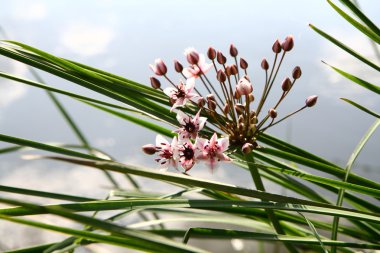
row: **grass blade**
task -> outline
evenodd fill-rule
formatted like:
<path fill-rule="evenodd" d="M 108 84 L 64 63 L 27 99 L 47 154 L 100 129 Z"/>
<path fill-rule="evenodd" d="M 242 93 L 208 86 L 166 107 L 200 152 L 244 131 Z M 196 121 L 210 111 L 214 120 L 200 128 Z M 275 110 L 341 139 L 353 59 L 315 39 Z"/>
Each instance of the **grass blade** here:
<path fill-rule="evenodd" d="M 374 112 L 359 104 L 353 101 L 346 98 L 342 98 L 340 99 L 348 103 L 365 112 L 379 119 L 380 117 L 380 115 L 375 112 Z"/>

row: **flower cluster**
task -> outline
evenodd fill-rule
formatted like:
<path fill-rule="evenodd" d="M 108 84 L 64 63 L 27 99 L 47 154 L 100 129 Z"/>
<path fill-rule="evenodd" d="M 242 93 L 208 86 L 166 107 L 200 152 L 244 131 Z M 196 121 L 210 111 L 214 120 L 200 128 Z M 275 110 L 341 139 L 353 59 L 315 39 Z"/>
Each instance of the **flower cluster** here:
<path fill-rule="evenodd" d="M 150 155 L 157 154 L 158 158 L 155 159 L 162 167 L 166 169 L 170 166 L 178 169 L 179 165 L 183 168 L 185 173 L 193 167 L 196 162 L 201 161 L 205 161 L 212 171 L 222 161 L 230 161 L 230 158 L 223 153 L 228 149 L 229 143 L 229 138 L 219 138 L 218 140 L 216 133 L 208 140 L 198 136 L 199 132 L 204 126 L 207 119 L 204 117 L 200 117 L 200 110 L 193 118 L 179 110 L 177 114 L 177 119 L 181 126 L 180 128 L 175 131 L 179 135 L 174 137 L 171 143 L 170 143 L 160 135 L 156 136 L 156 145 L 150 144 L 143 146 L 143 150 L 145 153 Z"/>
<path fill-rule="evenodd" d="M 181 111 L 177 111 L 177 118 L 181 127 L 177 130 L 178 136 L 174 138 L 171 144 L 158 135 L 156 145 L 150 145 L 144 146 L 144 152 L 152 154 L 157 153 L 159 157 L 157 161 L 166 166 L 172 164 L 176 169 L 179 163 L 187 172 L 199 160 L 207 160 L 212 169 L 218 161 L 230 160 L 223 152 L 228 149 L 229 144 L 247 154 L 260 146 L 256 143 L 258 136 L 266 130 L 308 107 L 314 106 L 317 101 L 317 96 L 309 96 L 302 107 L 278 119 L 278 108 L 292 89 L 295 83 L 303 74 L 299 66 L 294 67 L 291 77 L 285 77 L 280 86 L 282 93 L 274 105 L 267 107 L 267 113 L 263 113 L 268 96 L 274 85 L 285 56 L 294 46 L 293 36 L 289 35 L 281 43 L 277 38 L 272 47 L 274 58 L 272 68 L 265 58 L 261 61 L 261 67 L 265 73 L 265 83 L 261 85 L 262 91 L 257 99 L 252 80 L 248 74 L 248 63 L 244 58 L 238 57 L 238 49 L 231 43 L 229 53 L 232 58 L 232 64 L 227 64 L 227 58 L 222 52 L 210 47 L 206 54 L 211 63 L 207 63 L 205 55 L 199 53 L 193 48 L 185 49 L 185 55 L 189 66 L 184 67 L 178 60 L 174 60 L 174 70 L 183 76 L 184 81 L 174 82 L 167 76 L 168 69 L 163 60 L 157 59 L 151 68 L 156 75 L 165 78 L 171 86 L 161 90 L 161 83 L 155 76 L 150 78 L 152 87 L 162 91 L 167 95 L 172 106 L 171 111 L 182 106 L 192 113 L 198 112 L 193 118 Z M 206 119 L 200 115 L 208 116 L 210 126 L 207 130 L 216 132 L 225 138 L 217 139 L 216 133 L 208 140 L 198 137 L 200 130 L 204 127 Z M 213 67 L 218 85 L 213 84 L 206 75 Z M 196 86 L 196 81 L 200 83 Z"/>

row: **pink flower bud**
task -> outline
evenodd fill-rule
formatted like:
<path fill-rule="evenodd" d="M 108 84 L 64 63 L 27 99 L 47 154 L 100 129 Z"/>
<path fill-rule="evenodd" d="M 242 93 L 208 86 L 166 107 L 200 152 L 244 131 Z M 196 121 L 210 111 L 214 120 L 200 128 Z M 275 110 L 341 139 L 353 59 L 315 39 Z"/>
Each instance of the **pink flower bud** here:
<path fill-rule="evenodd" d="M 152 144 L 146 144 L 148 145 L 144 145 L 142 148 L 142 149 L 145 154 L 152 155 L 156 153 L 157 151 L 156 146 L 155 146 Z"/>
<path fill-rule="evenodd" d="M 237 75 L 238 74 L 238 70 L 236 65 L 234 64 L 233 63 L 230 67 L 231 73 L 233 75 Z"/>
<path fill-rule="evenodd" d="M 240 67 L 243 69 L 247 69 L 248 67 L 248 63 L 244 60 L 246 59 L 240 58 Z"/>
<path fill-rule="evenodd" d="M 262 69 L 267 70 L 269 69 L 269 65 L 266 59 L 264 58 L 261 63 L 261 65 Z"/>
<path fill-rule="evenodd" d="M 225 64 L 227 59 L 226 58 L 219 50 L 217 53 L 217 59 L 218 63 L 223 65 L 224 64 Z"/>
<path fill-rule="evenodd" d="M 157 78 L 153 77 L 150 77 L 151 86 L 155 89 L 159 89 L 161 87 L 161 83 L 160 82 Z"/>
<path fill-rule="evenodd" d="M 253 87 L 247 76 L 243 76 L 239 81 L 236 87 L 236 89 L 237 93 L 241 96 L 244 95 L 248 96 L 253 90 Z"/>
<path fill-rule="evenodd" d="M 215 100 L 208 100 L 207 103 L 208 103 L 208 107 L 211 111 L 215 111 L 216 107 L 216 103 Z"/>
<path fill-rule="evenodd" d="M 281 44 L 279 40 L 277 39 L 274 43 L 272 47 L 273 52 L 277 54 L 281 52 Z"/>
<path fill-rule="evenodd" d="M 225 72 L 227 76 L 231 76 L 232 73 L 231 70 L 230 66 L 226 66 Z"/>
<path fill-rule="evenodd" d="M 195 65 L 198 64 L 199 60 L 199 55 L 197 51 L 193 48 L 187 48 L 185 51 L 185 55 L 187 59 L 187 61 L 191 64 Z"/>
<path fill-rule="evenodd" d="M 207 53 L 207 55 L 210 60 L 214 60 L 216 57 L 216 50 L 214 48 L 210 47 L 209 46 Z"/>
<path fill-rule="evenodd" d="M 282 90 L 285 92 L 289 91 L 292 85 L 292 82 L 291 81 L 288 77 L 284 79 L 282 83 Z"/>
<path fill-rule="evenodd" d="M 183 65 L 177 60 L 174 60 L 174 64 L 175 70 L 177 73 L 182 73 L 183 69 Z"/>
<path fill-rule="evenodd" d="M 282 43 L 281 46 L 284 51 L 289 51 L 293 48 L 294 44 L 294 37 L 292 35 L 288 35 Z"/>
<path fill-rule="evenodd" d="M 275 109 L 271 108 L 268 112 L 269 116 L 274 119 L 275 118 L 277 117 L 277 111 Z"/>
<path fill-rule="evenodd" d="M 211 94 L 207 95 L 206 99 L 207 97 L 207 100 L 211 100 L 215 101 L 215 97 L 214 94 Z"/>
<path fill-rule="evenodd" d="M 226 76 L 226 75 L 223 70 L 218 70 L 217 75 L 217 79 L 218 81 L 223 83 L 225 82 L 227 77 Z"/>
<path fill-rule="evenodd" d="M 245 110 L 245 108 L 242 104 L 238 103 L 236 103 L 235 108 L 235 110 L 239 116 L 240 115 L 243 114 L 244 110 Z"/>
<path fill-rule="evenodd" d="M 253 102 L 254 100 L 254 95 L 253 94 L 249 94 L 248 96 L 249 102 Z"/>
<path fill-rule="evenodd" d="M 245 143 L 242 147 L 242 151 L 244 154 L 248 154 L 251 153 L 254 147 L 251 143 Z"/>
<path fill-rule="evenodd" d="M 230 107 L 228 103 L 227 102 L 223 108 L 223 112 L 226 116 L 228 114 Z"/>
<path fill-rule="evenodd" d="M 165 64 L 162 59 L 156 59 L 154 65 L 149 65 L 152 70 L 155 74 L 160 76 L 165 75 L 166 75 L 167 71 L 167 68 Z"/>
<path fill-rule="evenodd" d="M 297 66 L 293 69 L 292 76 L 294 79 L 299 79 L 301 77 L 302 73 L 301 68 L 298 66 Z"/>
<path fill-rule="evenodd" d="M 205 104 L 205 101 L 203 97 L 200 97 L 197 102 L 198 107 L 202 108 Z"/>
<path fill-rule="evenodd" d="M 317 102 L 318 96 L 314 95 L 311 96 L 310 96 L 306 99 L 305 103 L 307 107 L 311 107 L 315 105 Z"/>
<path fill-rule="evenodd" d="M 238 51 L 236 47 L 232 44 L 230 46 L 230 54 L 232 57 L 236 57 L 238 55 Z"/>

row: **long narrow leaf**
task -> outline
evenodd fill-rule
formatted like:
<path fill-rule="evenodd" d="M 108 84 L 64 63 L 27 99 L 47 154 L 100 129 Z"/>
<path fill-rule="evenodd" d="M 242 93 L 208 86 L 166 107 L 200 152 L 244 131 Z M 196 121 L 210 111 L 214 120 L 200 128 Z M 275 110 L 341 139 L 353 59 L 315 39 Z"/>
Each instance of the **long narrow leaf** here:
<path fill-rule="evenodd" d="M 353 101 L 346 98 L 342 98 L 340 99 L 348 103 L 365 112 L 379 119 L 380 119 L 380 115 L 375 112 L 374 112 L 359 104 Z"/>

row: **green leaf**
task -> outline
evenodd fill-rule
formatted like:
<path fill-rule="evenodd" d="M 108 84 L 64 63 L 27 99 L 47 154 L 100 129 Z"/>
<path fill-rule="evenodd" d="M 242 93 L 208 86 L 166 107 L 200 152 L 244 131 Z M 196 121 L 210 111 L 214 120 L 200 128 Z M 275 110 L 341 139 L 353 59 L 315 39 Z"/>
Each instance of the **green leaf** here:
<path fill-rule="evenodd" d="M 342 98 L 340 99 L 348 103 L 365 112 L 377 118 L 380 118 L 380 115 L 375 112 L 372 111 L 357 103 L 353 101 L 346 98 Z"/>
<path fill-rule="evenodd" d="M 372 40 L 377 43 L 380 44 L 380 36 L 370 29 L 357 21 L 350 16 L 333 3 L 331 0 L 327 0 L 328 3 L 333 7 L 335 11 L 345 19 L 353 26 L 355 27 L 360 31 L 367 36 Z"/>
<path fill-rule="evenodd" d="M 327 62 L 321 61 L 330 67 L 343 76 L 352 81 L 378 94 L 380 94 L 380 87 L 367 82 L 364 80 L 352 75 L 337 68 L 326 63 Z"/>
<path fill-rule="evenodd" d="M 369 66 L 375 69 L 375 70 L 380 71 L 380 67 L 374 63 L 370 61 L 363 56 L 356 52 L 352 49 L 346 45 L 342 43 L 333 37 L 324 32 L 311 24 L 308 25 L 315 31 L 325 38 L 345 51 L 355 57 Z"/>

